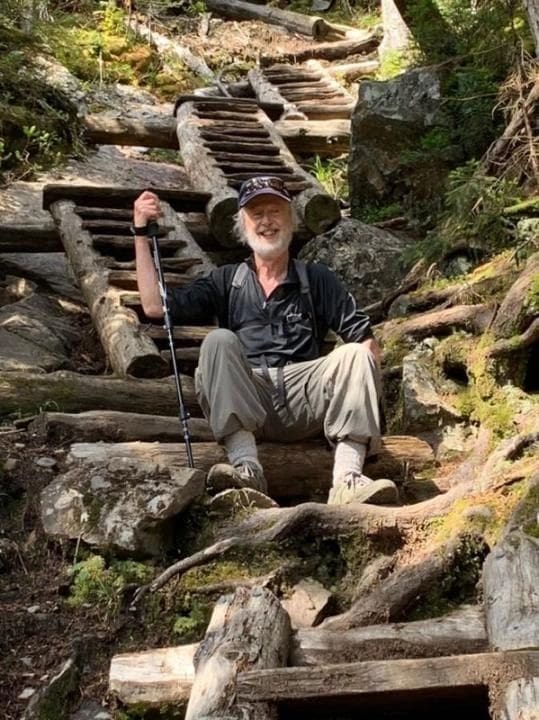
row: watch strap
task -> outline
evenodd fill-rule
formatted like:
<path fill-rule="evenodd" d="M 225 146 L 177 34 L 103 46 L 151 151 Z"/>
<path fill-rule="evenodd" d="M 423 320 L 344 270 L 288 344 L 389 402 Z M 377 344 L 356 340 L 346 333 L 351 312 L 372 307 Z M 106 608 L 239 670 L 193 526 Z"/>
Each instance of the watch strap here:
<path fill-rule="evenodd" d="M 131 225 L 130 228 L 131 233 L 135 236 L 139 236 L 143 237 L 148 235 L 148 224 L 141 226 Z"/>

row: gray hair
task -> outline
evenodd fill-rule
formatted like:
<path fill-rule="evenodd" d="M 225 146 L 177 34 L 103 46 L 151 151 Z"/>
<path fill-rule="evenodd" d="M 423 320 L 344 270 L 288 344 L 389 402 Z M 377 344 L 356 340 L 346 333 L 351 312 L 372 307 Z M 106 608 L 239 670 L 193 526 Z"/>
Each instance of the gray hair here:
<path fill-rule="evenodd" d="M 245 220 L 244 209 L 240 208 L 234 217 L 233 228 L 233 232 L 241 244 L 248 245 L 248 243 L 245 232 Z M 294 204 L 290 203 L 289 207 L 290 211 L 290 218 L 292 226 L 292 233 L 297 231 L 299 224 L 299 219 Z"/>

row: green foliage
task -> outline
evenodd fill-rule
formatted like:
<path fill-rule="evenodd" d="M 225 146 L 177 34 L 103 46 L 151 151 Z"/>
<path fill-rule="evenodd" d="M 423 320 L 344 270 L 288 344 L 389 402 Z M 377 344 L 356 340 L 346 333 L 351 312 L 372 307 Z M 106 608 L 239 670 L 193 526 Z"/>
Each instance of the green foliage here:
<path fill-rule="evenodd" d="M 71 571 L 72 584 L 70 596 L 66 603 L 72 607 L 79 607 L 85 604 L 90 604 L 105 610 L 108 616 L 114 616 L 118 613 L 126 586 L 132 583 L 139 585 L 148 582 L 154 574 L 152 568 L 140 563 L 128 560 L 124 561 L 113 560 L 107 568 L 105 559 L 98 555 L 91 555 L 86 559 L 75 564 Z"/>
<path fill-rule="evenodd" d="M 317 154 L 308 166 L 309 172 L 314 175 L 318 182 L 320 183 L 327 193 L 337 199 L 341 198 L 346 199 L 349 194 L 347 170 L 348 157 L 322 159 Z"/>
<path fill-rule="evenodd" d="M 182 642 L 193 642 L 201 639 L 203 636 L 211 615 L 212 609 L 212 604 L 188 593 L 183 596 L 181 605 L 179 609 L 180 612 L 174 621 L 172 631 L 178 638 Z"/>
<path fill-rule="evenodd" d="M 380 81 L 392 79 L 408 69 L 413 61 L 411 53 L 406 51 L 394 50 L 386 50 L 383 54 L 380 60 L 380 65 L 375 78 Z"/>
<path fill-rule="evenodd" d="M 445 197 L 445 207 L 436 229 L 428 235 L 421 247 L 422 251 L 428 259 L 438 259 L 455 245 L 464 241 L 469 245 L 483 248 L 490 252 L 496 252 L 512 244 L 514 237 L 514 226 L 504 217 L 504 209 L 509 205 L 519 200 L 519 190 L 515 181 L 485 175 L 481 170 L 478 162 L 471 161 L 451 172 L 448 179 L 448 187 Z"/>
<path fill-rule="evenodd" d="M 367 224 L 372 224 L 393 218 L 402 215 L 404 211 L 402 205 L 398 203 L 380 204 L 369 203 L 371 204 L 366 204 L 362 207 L 358 216 L 358 219 Z"/>

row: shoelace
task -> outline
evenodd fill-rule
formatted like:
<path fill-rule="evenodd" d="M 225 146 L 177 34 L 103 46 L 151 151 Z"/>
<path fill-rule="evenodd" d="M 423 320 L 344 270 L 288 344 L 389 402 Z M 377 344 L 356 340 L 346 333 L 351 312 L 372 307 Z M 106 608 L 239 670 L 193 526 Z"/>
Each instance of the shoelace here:
<path fill-rule="evenodd" d="M 355 488 L 359 488 L 364 487 L 368 485 L 370 481 L 365 476 L 354 471 L 350 471 L 344 475 L 344 481 L 349 489 Z"/>

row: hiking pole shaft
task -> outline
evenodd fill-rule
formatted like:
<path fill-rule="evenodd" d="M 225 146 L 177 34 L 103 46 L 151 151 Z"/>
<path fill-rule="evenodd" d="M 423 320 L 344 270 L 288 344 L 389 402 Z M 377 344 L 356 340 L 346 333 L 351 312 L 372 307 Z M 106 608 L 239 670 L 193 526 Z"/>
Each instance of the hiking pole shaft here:
<path fill-rule="evenodd" d="M 162 301 L 164 326 L 167 334 L 171 355 L 171 360 L 175 384 L 177 400 L 179 420 L 182 428 L 188 463 L 189 468 L 194 468 L 191 440 L 188 426 L 189 414 L 185 406 L 181 382 L 175 351 L 175 345 L 173 333 L 173 327 L 168 306 L 167 291 L 162 265 L 160 250 L 157 234 L 159 229 L 157 221 L 150 221 L 148 224 L 148 234 L 151 238 L 152 242 L 153 258 L 158 278 L 159 289 Z"/>

